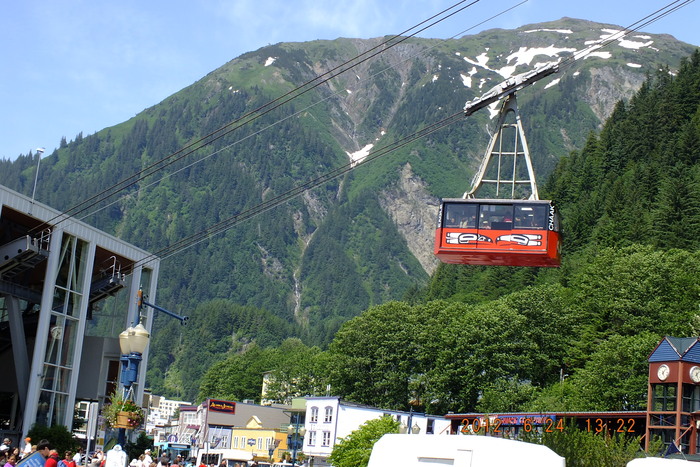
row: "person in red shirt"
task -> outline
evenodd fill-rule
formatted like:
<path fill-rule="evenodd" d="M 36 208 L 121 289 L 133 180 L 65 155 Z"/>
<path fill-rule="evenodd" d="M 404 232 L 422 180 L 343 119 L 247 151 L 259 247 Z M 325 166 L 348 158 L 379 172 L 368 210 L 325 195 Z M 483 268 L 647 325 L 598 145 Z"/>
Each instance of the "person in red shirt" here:
<path fill-rule="evenodd" d="M 73 453 L 70 451 L 65 451 L 64 455 L 64 459 L 60 462 L 58 463 L 59 467 L 76 467 L 76 463 L 73 459 Z"/>
<path fill-rule="evenodd" d="M 45 465 L 44 467 L 58 467 L 59 457 L 58 453 L 55 449 L 51 449 L 49 452 L 49 456 L 46 460 Z"/>

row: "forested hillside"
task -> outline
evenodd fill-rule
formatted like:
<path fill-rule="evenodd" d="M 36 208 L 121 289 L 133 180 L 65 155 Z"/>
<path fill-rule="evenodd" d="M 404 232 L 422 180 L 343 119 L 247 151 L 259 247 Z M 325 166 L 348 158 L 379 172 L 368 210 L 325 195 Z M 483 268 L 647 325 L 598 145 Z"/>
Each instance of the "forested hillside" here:
<path fill-rule="evenodd" d="M 570 259 L 560 271 L 437 268 L 431 244 L 438 197 L 463 194 L 486 146 L 491 114 L 485 109 L 459 124 L 447 127 L 309 190 L 274 209 L 256 212 L 256 207 L 345 165 L 364 148 L 379 150 L 462 110 L 464 103 L 512 75 L 568 57 L 593 43 L 603 45 L 614 26 L 570 19 L 509 30 L 492 30 L 454 40 L 412 39 L 399 44 L 385 43 L 381 54 L 362 63 L 353 58 L 382 44 L 383 38 L 276 44 L 239 56 L 187 88 L 125 122 L 96 133 L 63 140 L 58 150 L 40 162 L 36 200 L 64 211 L 122 180 L 134 180 L 116 195 L 79 213 L 78 217 L 155 254 L 189 236 L 198 241 L 161 261 L 157 304 L 192 317 L 187 329 L 163 316 L 155 321 L 147 381 L 154 393 L 190 400 L 198 395 L 202 375 L 215 364 L 251 348 L 264 353 L 290 336 L 326 350 L 343 323 L 375 306 L 405 298 L 415 305 L 432 298 L 481 303 L 521 290 L 524 285 L 565 283 L 576 262 Z M 539 179 L 543 180 L 566 157 L 548 188 L 564 214 L 567 251 L 584 251 L 588 245 L 622 245 L 636 241 L 630 232 L 646 235 L 634 211 L 624 213 L 631 229 L 623 231 L 610 200 L 613 193 L 631 210 L 625 183 L 637 190 L 656 181 L 605 171 L 613 159 L 619 172 L 626 167 L 618 150 L 611 159 L 586 155 L 632 125 L 596 133 L 619 99 L 631 97 L 649 74 L 662 66 L 675 75 L 680 60 L 695 49 L 668 36 L 639 34 L 612 43 L 520 94 L 520 107 Z M 12 161 L 0 160 L 0 184 L 31 195 L 38 155 L 29 154 Z M 345 63 L 349 69 L 283 105 L 268 107 L 267 103 Z M 643 95 L 680 79 L 665 72 L 613 116 L 614 121 L 640 117 L 629 110 Z M 252 210 L 256 215 L 217 235 L 200 234 L 206 229 Z M 163 167 L 147 176 L 129 179 L 148 167 Z M 654 206 L 654 214 L 644 214 L 647 223 L 663 213 L 660 206 Z M 646 147 L 637 147 L 634 154 L 641 162 Z M 666 240 L 653 246 L 683 246 Z M 589 178 L 576 171 L 598 170 Z M 680 179 L 664 174 L 670 184 Z M 608 242 L 587 244 L 602 237 Z"/>
<path fill-rule="evenodd" d="M 441 266 L 427 287 L 411 294 L 410 300 L 375 306 L 343 325 L 325 353 L 288 340 L 280 356 L 269 349 L 262 360 L 251 353 L 236 355 L 208 371 L 202 383 L 200 397 L 256 397 L 236 382 L 248 357 L 265 363 L 284 383 L 273 387 L 270 395 L 284 401 L 295 389 L 298 394 L 317 393 L 330 383 L 334 394 L 358 402 L 392 409 L 407 409 L 411 400 L 428 413 L 464 412 L 641 410 L 646 407 L 647 357 L 664 335 L 691 337 L 699 333 L 700 259 L 697 242 L 700 145 L 700 56 L 699 50 L 682 63 L 676 76 L 663 68 L 650 77 L 628 103 L 621 103 L 599 133 L 590 134 L 586 147 L 561 160 L 547 185 L 553 198 L 559 201 L 567 234 L 563 265 L 559 270 Z"/>

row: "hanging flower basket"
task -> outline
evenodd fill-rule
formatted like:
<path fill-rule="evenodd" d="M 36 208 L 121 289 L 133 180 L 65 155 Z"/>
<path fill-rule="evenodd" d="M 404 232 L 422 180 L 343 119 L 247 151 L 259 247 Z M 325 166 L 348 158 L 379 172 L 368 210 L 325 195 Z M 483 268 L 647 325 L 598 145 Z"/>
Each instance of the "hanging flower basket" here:
<path fill-rule="evenodd" d="M 102 415 L 109 426 L 113 428 L 122 428 L 131 429 L 138 428 L 144 422 L 144 414 L 142 409 L 132 400 L 124 397 L 120 392 L 116 392 L 110 396 L 110 403 L 103 406 L 102 411 Z"/>
<path fill-rule="evenodd" d="M 122 411 L 117 413 L 116 423 L 112 426 L 115 428 L 133 428 L 135 423 L 137 427 L 140 423 L 135 422 L 140 419 L 140 415 L 135 412 L 130 412 Z"/>

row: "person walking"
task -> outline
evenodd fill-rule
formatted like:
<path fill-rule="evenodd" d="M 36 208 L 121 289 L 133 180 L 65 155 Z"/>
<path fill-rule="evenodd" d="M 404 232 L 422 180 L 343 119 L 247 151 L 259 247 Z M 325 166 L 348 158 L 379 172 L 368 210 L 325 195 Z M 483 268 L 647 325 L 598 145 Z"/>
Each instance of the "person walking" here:
<path fill-rule="evenodd" d="M 37 452 L 40 452 L 42 456 L 46 459 L 48 459 L 50 455 L 51 451 L 51 446 L 48 440 L 44 439 L 42 439 L 37 445 Z"/>
<path fill-rule="evenodd" d="M 80 447 L 73 457 L 73 460 L 75 464 L 75 466 L 80 466 L 83 464 L 84 454 L 84 450 Z"/>

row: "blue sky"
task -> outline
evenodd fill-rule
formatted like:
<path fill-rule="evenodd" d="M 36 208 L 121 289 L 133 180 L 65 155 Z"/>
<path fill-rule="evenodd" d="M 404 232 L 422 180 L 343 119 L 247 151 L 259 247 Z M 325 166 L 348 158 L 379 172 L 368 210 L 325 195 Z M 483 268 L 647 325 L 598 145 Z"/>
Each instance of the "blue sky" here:
<path fill-rule="evenodd" d="M 0 16 L 0 158 L 11 159 L 43 146 L 49 155 L 64 136 L 70 141 L 81 131 L 86 135 L 124 121 L 192 83 L 241 54 L 276 42 L 295 42 L 342 37 L 368 38 L 399 33 L 455 4 L 459 0 L 355 0 L 348 2 L 321 0 L 126 0 L 107 2 L 88 0 L 24 0 L 3 2 Z M 527 24 L 555 20 L 565 16 L 627 26 L 671 2 L 651 0 L 529 0 L 507 14 L 471 30 L 469 34 L 492 28 L 514 28 Z M 457 35 L 497 13 L 518 4 L 522 0 L 482 0 L 440 24 L 422 33 L 422 37 L 447 38 Z M 700 46 L 700 2 L 695 2 L 645 28 L 644 32 L 670 34 L 688 43 Z"/>

